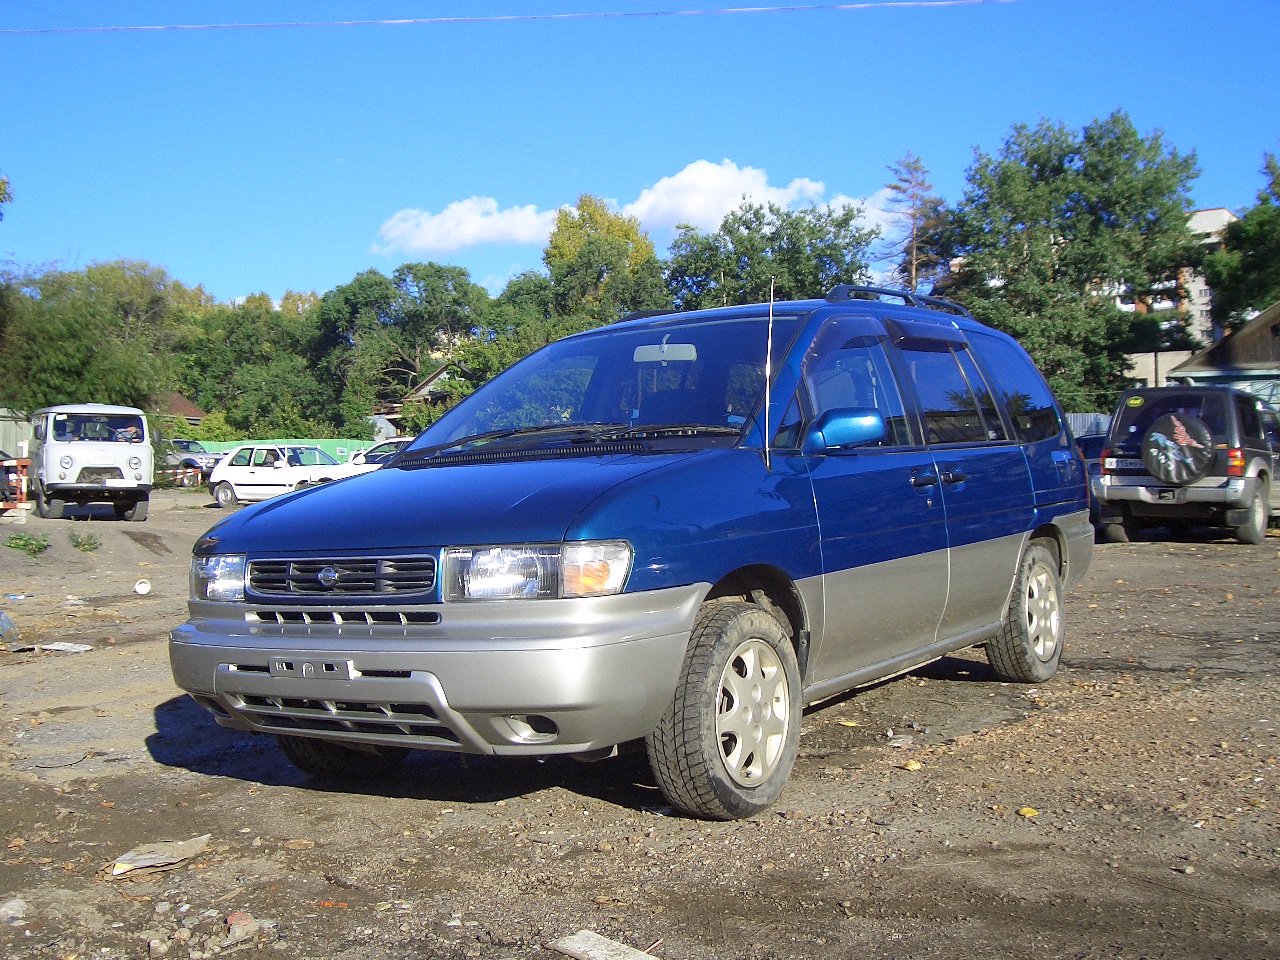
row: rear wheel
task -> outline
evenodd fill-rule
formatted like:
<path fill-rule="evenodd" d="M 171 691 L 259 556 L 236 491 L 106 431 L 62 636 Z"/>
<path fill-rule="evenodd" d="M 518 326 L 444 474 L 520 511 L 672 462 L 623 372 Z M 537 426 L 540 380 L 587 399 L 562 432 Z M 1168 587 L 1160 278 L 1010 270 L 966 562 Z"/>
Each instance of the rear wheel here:
<path fill-rule="evenodd" d="M 1269 492 L 1264 484 L 1260 484 L 1249 504 L 1246 522 L 1234 528 L 1234 536 L 1240 543 L 1255 544 L 1260 544 L 1265 541 L 1269 520 Z"/>
<path fill-rule="evenodd" d="M 1043 682 L 1056 674 L 1061 655 L 1063 634 L 1063 602 L 1056 555 L 1044 541 L 1032 541 L 1027 547 L 1020 562 L 1007 613 L 999 635 L 986 643 L 987 658 L 1000 680 L 1008 682 Z"/>
<path fill-rule="evenodd" d="M 237 501 L 234 489 L 230 484 L 224 481 L 218 484 L 214 491 L 214 496 L 219 507 L 223 509 L 231 509 L 236 505 Z"/>
<path fill-rule="evenodd" d="M 391 773 L 401 765 L 409 752 L 406 748 L 347 744 L 305 737 L 278 735 L 277 741 L 286 758 L 301 771 L 317 778 L 359 781 L 374 779 Z"/>
<path fill-rule="evenodd" d="M 1139 526 L 1126 507 L 1121 518 L 1118 522 L 1112 522 L 1102 525 L 1101 530 L 1104 540 L 1115 543 L 1128 543 L 1135 539 Z"/>
<path fill-rule="evenodd" d="M 676 807 L 691 815 L 721 820 L 749 817 L 769 807 L 780 795 L 796 757 L 800 723 L 800 679 L 794 650 L 779 621 L 759 607 L 739 600 L 706 604 L 698 616 L 671 705 L 645 741 L 651 768 L 663 795 Z"/>

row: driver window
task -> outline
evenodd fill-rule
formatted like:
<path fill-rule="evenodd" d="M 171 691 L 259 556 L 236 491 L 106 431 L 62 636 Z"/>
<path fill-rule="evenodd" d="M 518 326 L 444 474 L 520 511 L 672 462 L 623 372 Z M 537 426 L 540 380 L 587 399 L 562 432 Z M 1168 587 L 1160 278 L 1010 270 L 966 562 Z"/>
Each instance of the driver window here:
<path fill-rule="evenodd" d="M 904 446 L 914 443 L 899 389 L 886 352 L 883 338 L 875 335 L 848 334 L 849 327 L 839 319 L 818 336 L 805 361 L 804 383 L 812 413 L 815 418 L 829 410 L 842 408 L 875 409 L 885 420 L 886 435 L 878 446 Z"/>

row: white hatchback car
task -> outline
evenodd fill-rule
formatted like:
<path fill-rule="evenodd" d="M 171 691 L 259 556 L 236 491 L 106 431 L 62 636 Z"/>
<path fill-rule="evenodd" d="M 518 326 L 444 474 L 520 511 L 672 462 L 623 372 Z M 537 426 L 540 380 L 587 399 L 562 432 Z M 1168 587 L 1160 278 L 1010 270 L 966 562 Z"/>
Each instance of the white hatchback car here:
<path fill-rule="evenodd" d="M 208 481 L 210 489 L 220 507 L 228 508 L 239 502 L 261 501 L 305 486 L 311 471 L 320 466 L 336 465 L 337 461 L 318 447 L 256 443 L 240 446 L 227 455 L 213 468 Z"/>
<path fill-rule="evenodd" d="M 325 483 L 369 472 L 378 468 L 391 459 L 412 441 L 413 437 L 399 437 L 389 439 L 366 450 L 356 453 L 346 462 L 335 466 L 323 465 L 311 470 L 307 483 L 312 484 Z"/>

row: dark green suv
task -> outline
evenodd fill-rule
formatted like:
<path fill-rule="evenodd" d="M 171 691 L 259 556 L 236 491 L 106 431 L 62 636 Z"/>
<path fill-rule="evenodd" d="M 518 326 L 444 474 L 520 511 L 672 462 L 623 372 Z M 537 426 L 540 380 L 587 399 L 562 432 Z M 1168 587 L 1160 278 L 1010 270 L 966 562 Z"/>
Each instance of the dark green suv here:
<path fill-rule="evenodd" d="M 1241 543 L 1262 543 L 1272 517 L 1280 516 L 1280 486 L 1274 482 L 1276 462 L 1280 457 L 1280 419 L 1276 411 L 1253 395 L 1228 387 L 1178 387 L 1134 389 L 1123 394 L 1114 416 L 1102 458 L 1102 477 L 1098 524 L 1107 540 L 1126 542 L 1142 526 L 1162 526 L 1176 529 L 1210 525 L 1230 528 Z"/>

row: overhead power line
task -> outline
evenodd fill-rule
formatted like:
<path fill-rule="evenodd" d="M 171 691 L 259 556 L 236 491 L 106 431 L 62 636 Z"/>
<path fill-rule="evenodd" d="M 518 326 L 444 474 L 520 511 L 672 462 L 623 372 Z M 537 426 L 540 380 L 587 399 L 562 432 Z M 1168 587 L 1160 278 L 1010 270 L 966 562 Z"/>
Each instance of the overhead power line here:
<path fill-rule="evenodd" d="M 423 26 L 548 21 L 562 21 L 751 14 L 859 11 L 908 8 L 940 8 L 1016 2 L 1018 0 L 886 0 L 882 2 L 786 5 L 651 11 L 592 12 L 390 19 L 244 23 L 176 24 L 57 27 L 18 29 L 0 29 L 0 35 L 124 33 L 178 31 L 245 30 L 333 27 L 402 26 Z"/>

